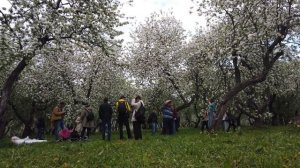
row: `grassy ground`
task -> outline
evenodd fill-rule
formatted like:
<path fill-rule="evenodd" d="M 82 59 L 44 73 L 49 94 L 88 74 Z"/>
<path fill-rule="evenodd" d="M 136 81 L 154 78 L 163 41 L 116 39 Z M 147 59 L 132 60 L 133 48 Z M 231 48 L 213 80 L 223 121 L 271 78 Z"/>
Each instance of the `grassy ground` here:
<path fill-rule="evenodd" d="M 41 144 L 24 145 L 16 146 L 10 143 L 8 139 L 1 140 L 0 145 L 0 167 L 99 167 L 211 167 L 292 167 L 300 167 L 300 129 L 289 127 L 268 127 L 266 128 L 244 128 L 242 131 L 234 133 L 227 133 L 219 132 L 213 135 L 205 134 L 200 134 L 198 129 L 181 129 L 177 135 L 173 136 L 162 136 L 160 135 L 152 136 L 147 129 L 144 133 L 144 138 L 142 141 L 128 140 L 121 141 L 117 139 L 118 135 L 114 133 L 112 142 L 101 141 L 99 135 L 94 135 L 88 141 L 74 142 L 62 142 L 58 143 L 52 142 Z"/>

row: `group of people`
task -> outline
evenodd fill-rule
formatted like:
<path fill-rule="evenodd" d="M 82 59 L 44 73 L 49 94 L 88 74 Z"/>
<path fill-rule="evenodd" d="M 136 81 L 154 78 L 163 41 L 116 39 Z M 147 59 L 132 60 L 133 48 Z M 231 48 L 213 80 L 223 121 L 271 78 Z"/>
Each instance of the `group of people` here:
<path fill-rule="evenodd" d="M 119 137 L 121 140 L 124 139 L 123 129 L 124 125 L 126 130 L 128 140 L 133 138 L 131 133 L 130 126 L 130 121 L 132 122 L 134 139 L 138 140 L 142 140 L 142 126 L 145 122 L 145 119 L 144 115 L 145 111 L 145 106 L 141 96 L 137 96 L 129 102 L 126 100 L 125 96 L 121 96 L 119 100 L 116 102 L 115 107 L 117 115 L 117 119 L 119 132 Z M 84 109 L 77 117 L 75 121 L 76 125 L 75 129 L 70 130 L 70 134 L 82 139 L 86 139 L 90 136 L 91 130 L 95 127 L 94 114 L 90 105 L 85 105 Z M 180 119 L 176 110 L 171 100 L 166 100 L 162 108 L 161 109 L 163 122 L 162 129 L 162 135 L 171 135 L 175 134 L 178 130 Z M 113 113 L 114 111 L 111 104 L 109 103 L 108 98 L 104 98 L 104 99 L 99 108 L 99 117 L 101 120 L 101 132 L 103 140 L 111 140 L 112 120 Z M 61 101 L 58 106 L 53 109 L 51 117 L 51 123 L 56 140 L 60 140 L 60 130 L 65 129 L 64 122 L 64 117 L 65 113 L 63 109 L 67 103 Z M 207 130 L 211 129 L 216 119 L 216 115 L 217 105 L 213 99 L 209 99 L 208 110 L 202 114 L 203 118 L 202 119 L 201 130 L 203 133 L 205 126 Z M 158 124 L 157 114 L 153 112 L 149 114 L 148 123 L 151 128 L 153 136 L 157 132 Z M 223 127 L 225 130 L 225 122 L 229 123 L 229 127 L 226 129 L 228 132 L 231 126 L 235 129 L 235 124 L 233 117 L 229 114 L 225 114 L 223 118 Z M 38 131 L 39 138 L 41 133 Z"/>
<path fill-rule="evenodd" d="M 128 140 L 133 138 L 131 133 L 130 126 L 130 121 L 132 122 L 133 128 L 133 133 L 134 139 L 138 140 L 142 140 L 142 126 L 145 122 L 145 118 L 144 116 L 145 110 L 144 103 L 140 95 L 133 98 L 130 103 L 126 100 L 125 96 L 121 96 L 119 100 L 115 104 L 116 109 L 118 126 L 119 132 L 119 138 L 124 140 L 123 128 L 125 125 Z M 74 129 L 70 130 L 70 135 L 77 133 L 80 139 L 87 139 L 90 135 L 91 131 L 95 126 L 94 116 L 92 109 L 89 105 L 85 105 L 84 109 L 77 117 L 75 121 L 76 125 Z M 104 98 L 103 102 L 99 108 L 99 117 L 101 120 L 101 132 L 103 140 L 111 140 L 112 120 L 113 109 L 111 104 L 109 103 L 108 98 Z M 59 141 L 61 139 L 60 134 L 61 130 L 66 129 L 64 125 L 64 117 L 65 113 L 63 110 L 66 104 L 65 102 L 60 102 L 58 106 L 53 109 L 51 117 L 51 123 L 53 130 L 53 134 L 55 135 L 55 139 Z M 157 119 L 157 115 L 154 111 L 149 115 L 148 122 L 152 130 L 152 134 L 156 133 L 158 125 Z M 174 134 L 173 126 L 168 119 L 170 119 L 167 114 L 163 116 L 164 120 L 164 124 L 163 131 L 164 134 Z M 168 113 L 168 115 L 173 116 L 174 112 L 173 108 L 167 112 L 164 108 L 171 108 L 171 101 L 167 100 L 163 109 L 163 114 Z"/>
<path fill-rule="evenodd" d="M 216 116 L 217 106 L 214 100 L 214 99 L 210 98 L 208 104 L 209 102 L 208 109 L 208 110 L 203 113 L 202 116 L 201 133 L 203 133 L 205 128 L 208 130 L 206 131 L 213 130 L 213 123 L 218 119 Z M 235 117 L 230 113 L 225 113 L 222 118 L 222 126 L 224 131 L 229 132 L 230 128 L 233 127 L 234 132 L 236 128 L 235 121 Z M 227 126 L 228 123 L 228 128 Z"/>

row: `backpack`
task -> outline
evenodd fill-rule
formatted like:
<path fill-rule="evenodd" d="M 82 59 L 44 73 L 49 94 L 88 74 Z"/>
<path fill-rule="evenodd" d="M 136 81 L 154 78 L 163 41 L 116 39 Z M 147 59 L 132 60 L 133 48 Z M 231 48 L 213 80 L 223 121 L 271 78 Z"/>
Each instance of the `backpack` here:
<path fill-rule="evenodd" d="M 87 121 L 93 121 L 95 117 L 93 112 L 89 110 L 87 110 L 87 117 L 86 115 Z"/>
<path fill-rule="evenodd" d="M 139 109 L 135 112 L 135 118 L 137 122 L 144 123 L 145 121 L 145 112 L 146 110 L 142 102 L 141 105 Z"/>
<path fill-rule="evenodd" d="M 119 103 L 118 106 L 118 111 L 119 115 L 123 115 L 126 114 L 127 110 L 126 105 L 125 103 L 127 102 L 117 102 Z"/>

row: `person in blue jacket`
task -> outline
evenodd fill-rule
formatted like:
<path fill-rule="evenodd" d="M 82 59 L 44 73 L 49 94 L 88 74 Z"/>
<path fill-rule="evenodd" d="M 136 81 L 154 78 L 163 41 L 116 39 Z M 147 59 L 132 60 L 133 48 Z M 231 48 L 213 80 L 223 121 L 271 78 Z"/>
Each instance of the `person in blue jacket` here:
<path fill-rule="evenodd" d="M 171 135 L 173 132 L 173 122 L 174 122 L 173 118 L 172 101 L 170 100 L 166 100 L 163 107 L 162 106 L 163 121 L 163 125 L 162 134 L 167 135 Z"/>

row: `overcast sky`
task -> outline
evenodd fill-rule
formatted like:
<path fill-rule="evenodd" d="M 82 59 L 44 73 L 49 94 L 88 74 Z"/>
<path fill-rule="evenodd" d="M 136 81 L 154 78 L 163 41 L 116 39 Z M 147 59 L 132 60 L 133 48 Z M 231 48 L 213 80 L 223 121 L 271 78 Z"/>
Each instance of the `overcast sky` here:
<path fill-rule="evenodd" d="M 130 32 L 136 25 L 137 24 L 142 22 L 154 12 L 158 12 L 162 11 L 167 12 L 172 12 L 174 17 L 176 18 L 182 22 L 183 26 L 183 28 L 189 32 L 193 33 L 196 27 L 200 25 L 204 26 L 205 24 L 205 20 L 203 17 L 199 17 L 195 12 L 190 13 L 191 9 L 191 7 L 194 7 L 192 10 L 195 11 L 194 8 L 195 9 L 194 4 L 190 1 L 192 0 L 134 0 L 134 1 L 131 6 L 127 5 L 124 6 L 121 11 L 130 17 L 134 17 L 136 19 L 130 20 L 130 25 L 126 26 L 126 28 L 124 28 L 125 34 Z"/>
<path fill-rule="evenodd" d="M 132 17 L 135 19 L 129 20 L 130 24 L 125 26 L 121 29 L 124 33 L 121 38 L 124 38 L 125 41 L 129 41 L 129 36 L 130 32 L 134 30 L 137 25 L 142 22 L 154 12 L 161 12 L 159 11 L 168 12 L 172 12 L 174 17 L 182 22 L 183 28 L 188 32 L 193 33 L 195 29 L 199 25 L 205 26 L 205 19 L 200 17 L 194 12 L 190 14 L 190 8 L 195 5 L 189 0 L 133 0 L 133 3 L 130 5 L 124 5 L 121 10 L 127 17 Z M 7 0 L 0 0 L 0 7 L 9 7 Z M 122 0 L 120 1 L 126 1 Z"/>

